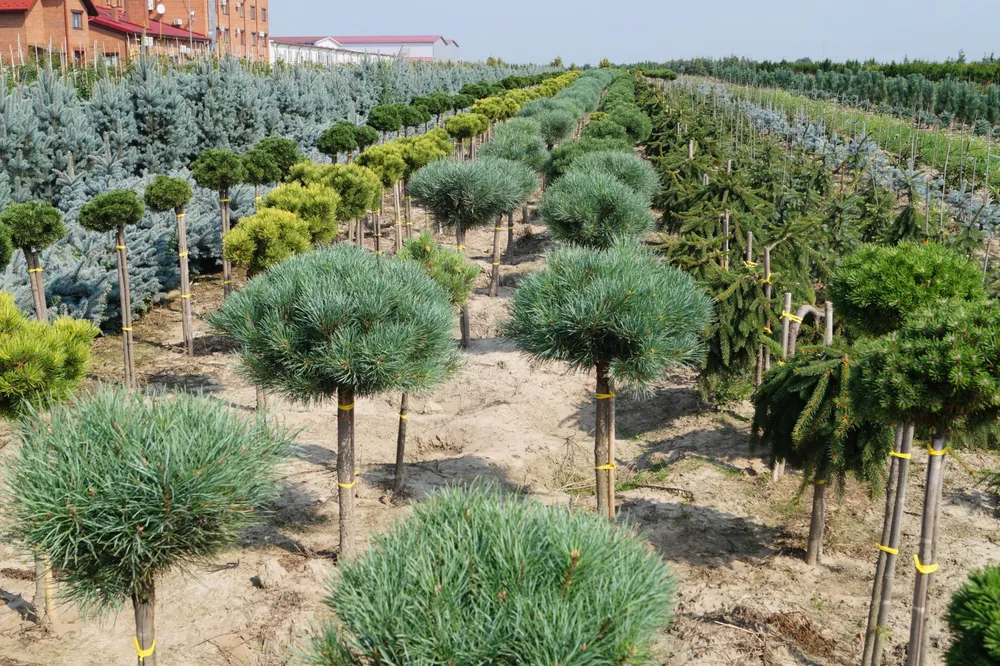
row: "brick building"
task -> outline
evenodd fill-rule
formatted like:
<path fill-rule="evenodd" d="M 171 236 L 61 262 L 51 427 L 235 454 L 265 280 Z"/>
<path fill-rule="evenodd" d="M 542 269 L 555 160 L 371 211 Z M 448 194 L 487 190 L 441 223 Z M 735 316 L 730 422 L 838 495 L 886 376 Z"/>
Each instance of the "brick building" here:
<path fill-rule="evenodd" d="M 0 0 L 0 56 L 5 61 L 21 62 L 33 52 L 66 52 L 75 62 L 86 62 L 99 52 L 112 57 L 130 58 L 138 55 L 141 45 L 153 52 L 182 59 L 207 51 L 220 55 L 229 54 L 264 62 L 268 62 L 268 0 L 235 1 L 231 0 Z"/>

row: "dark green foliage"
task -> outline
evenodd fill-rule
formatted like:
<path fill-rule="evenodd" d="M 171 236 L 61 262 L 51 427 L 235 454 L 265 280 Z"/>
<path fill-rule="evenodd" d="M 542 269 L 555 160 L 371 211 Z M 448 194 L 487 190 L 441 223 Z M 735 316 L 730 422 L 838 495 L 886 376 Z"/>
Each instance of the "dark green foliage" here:
<path fill-rule="evenodd" d="M 451 96 L 450 101 L 451 106 L 450 107 L 453 111 L 458 112 L 470 107 L 475 103 L 476 98 L 470 95 L 464 94 L 459 94 Z"/>
<path fill-rule="evenodd" d="M 413 99 L 412 104 L 421 106 L 440 120 L 440 116 L 448 111 L 452 109 L 452 98 L 447 93 L 439 92 L 428 96 Z"/>
<path fill-rule="evenodd" d="M 49 204 L 35 201 L 31 201 L 24 203 L 9 203 L 0 214 L 0 226 L 6 227 L 10 234 L 10 239 L 14 247 L 41 250 L 46 248 L 66 235 L 66 228 L 63 223 L 63 216 L 61 212 Z"/>
<path fill-rule="evenodd" d="M 78 222 L 87 230 L 104 233 L 115 231 L 121 226 L 129 226 L 134 225 L 141 221 L 145 213 L 145 206 L 134 190 L 111 190 L 96 196 L 81 208 L 78 217 Z"/>
<path fill-rule="evenodd" d="M 280 181 L 284 175 L 278 163 L 272 154 L 259 147 L 254 147 L 243 154 L 242 159 L 247 175 L 246 182 L 255 185 L 264 185 Z"/>
<path fill-rule="evenodd" d="M 404 128 L 415 128 L 430 120 L 430 113 L 424 107 L 409 105 L 404 105 L 399 108 L 401 123 Z"/>
<path fill-rule="evenodd" d="M 90 322 L 64 317 L 57 318 L 51 323 L 42 323 L 28 318 L 16 308 L 13 296 L 5 292 L 0 292 L 0 418 L 9 419 L 17 417 L 29 406 L 44 408 L 69 399 L 85 377 L 90 362 L 92 341 L 100 331 Z"/>
<path fill-rule="evenodd" d="M 479 267 L 471 262 L 461 253 L 454 249 L 440 246 L 434 239 L 430 231 L 423 231 L 419 237 L 406 241 L 396 255 L 396 260 L 417 262 L 432 279 L 449 293 L 452 304 L 457 306 L 466 305 L 480 271 Z"/>
<path fill-rule="evenodd" d="M 370 110 L 366 124 L 378 131 L 383 133 L 400 131 L 402 125 L 402 120 L 400 112 L 400 108 L 395 104 L 375 106 Z"/>
<path fill-rule="evenodd" d="M 509 306 L 509 319 L 502 325 L 503 335 L 513 340 L 525 352 L 545 360 L 565 361 L 578 370 L 591 370 L 599 362 L 609 362 L 612 378 L 641 387 L 661 376 L 667 369 L 699 362 L 703 347 L 702 336 L 709 325 L 712 309 L 710 300 L 687 274 L 666 265 L 649 253 L 639 248 L 624 246 L 610 251 L 576 248 L 561 249 L 549 254 L 546 268 L 524 277 Z"/>
<path fill-rule="evenodd" d="M 953 595 L 945 619 L 955 639 L 946 653 L 946 666 L 990 666 L 1000 663 L 1000 567 L 991 566 L 971 572 L 967 582 Z"/>
<path fill-rule="evenodd" d="M 450 227 L 461 226 L 465 228 L 493 223 L 500 213 L 515 210 L 521 203 L 523 182 L 520 176 L 527 167 L 507 160 L 487 159 L 470 161 L 442 160 L 431 164 L 418 171 L 409 182 L 409 191 L 415 202 L 429 210 L 439 222 Z"/>
<path fill-rule="evenodd" d="M 561 110 L 551 110 L 534 117 L 538 120 L 540 127 L 540 133 L 542 138 L 550 149 L 556 144 L 561 142 L 568 138 L 572 132 L 575 126 L 575 119 L 569 112 Z"/>
<path fill-rule="evenodd" d="M 500 666 L 650 664 L 654 635 L 670 619 L 674 582 L 663 560 L 630 531 L 585 512 L 520 500 L 493 487 L 444 490 L 415 505 L 414 513 L 386 535 L 376 537 L 372 549 L 363 558 L 344 566 L 326 601 L 338 618 L 315 635 L 307 663 L 319 666 L 359 663 L 357 654 L 367 661 L 425 666 L 437 664 L 489 664 Z"/>
<path fill-rule="evenodd" d="M 659 188 L 659 179 L 655 170 L 647 161 L 635 154 L 621 151 L 600 151 L 587 154 L 574 161 L 569 172 L 583 172 L 595 174 L 604 173 L 624 184 L 644 198 L 647 203 L 651 201 Z"/>
<path fill-rule="evenodd" d="M 614 108 L 608 111 L 608 119 L 624 127 L 634 144 L 644 144 L 650 136 L 652 129 L 652 123 L 648 116 L 639 108 L 635 106 L 626 106 L 622 105 Z"/>
<path fill-rule="evenodd" d="M 348 153 L 358 148 L 356 129 L 356 125 L 349 121 L 343 120 L 336 123 L 321 134 L 317 141 L 317 149 L 324 154 L 329 156 L 335 161 L 340 153 Z"/>
<path fill-rule="evenodd" d="M 539 214 L 551 231 L 555 239 L 583 246 L 602 249 L 608 249 L 623 239 L 633 240 L 653 226 L 646 199 L 627 185 L 601 170 L 589 171 L 571 170 L 547 189 L 539 204 Z"/>
<path fill-rule="evenodd" d="M 550 152 L 548 162 L 545 167 L 545 171 L 550 180 L 555 180 L 564 174 L 571 166 L 575 160 L 583 155 L 594 152 L 607 151 L 632 152 L 632 145 L 628 140 L 610 139 L 581 138 L 583 139 L 564 142 Z"/>
<path fill-rule="evenodd" d="M 267 153 L 278 168 L 284 179 L 293 165 L 306 159 L 301 153 L 296 142 L 287 138 L 275 135 L 269 135 L 257 143 L 255 148 Z"/>
<path fill-rule="evenodd" d="M 10 230 L 4 225 L 0 224 L 0 269 L 5 268 L 9 263 L 13 255 L 14 248 L 10 235 Z"/>
<path fill-rule="evenodd" d="M 934 428 L 962 430 L 996 418 L 1000 407 L 1000 310 L 994 302 L 952 300 L 936 303 L 907 316 L 899 330 L 873 341 L 871 354 L 866 354 L 862 378 L 866 404 L 880 410 L 886 420 L 894 422 L 910 422 Z"/>
<path fill-rule="evenodd" d="M 356 126 L 355 133 L 355 140 L 357 144 L 357 148 L 362 151 L 378 142 L 379 138 L 379 134 L 377 130 L 370 126 L 366 125 Z"/>
<path fill-rule="evenodd" d="M 631 141 L 626 129 L 621 125 L 611 120 L 591 120 L 584 128 L 582 137 L 586 138 L 603 139 L 609 139 L 621 141 Z"/>
<path fill-rule="evenodd" d="M 234 543 L 241 530 L 258 519 L 254 509 L 276 496 L 276 468 L 289 446 L 283 435 L 269 431 L 262 419 L 249 423 L 222 402 L 182 393 L 156 399 L 122 389 L 100 389 L 92 396 L 65 407 L 54 407 L 50 418 L 38 412 L 30 414 L 19 432 L 22 444 L 5 466 L 5 512 L 13 536 L 26 550 L 48 553 L 54 569 L 62 571 L 63 590 L 86 610 L 115 610 L 134 595 L 148 594 L 156 578 L 171 569 L 204 564 L 208 558 Z"/>
<path fill-rule="evenodd" d="M 768 450 L 773 458 L 786 461 L 803 472 L 803 483 L 834 480 L 842 487 L 847 475 L 851 474 L 874 490 L 881 488 L 886 459 L 893 446 L 893 432 L 890 426 L 861 417 L 854 405 L 854 377 L 858 360 L 856 352 L 841 346 L 828 347 L 805 347 L 785 362 L 772 367 L 754 394 L 755 413 L 751 431 L 751 450 Z"/>
<path fill-rule="evenodd" d="M 223 256 L 234 264 L 245 268 L 249 277 L 253 277 L 272 266 L 294 255 L 307 251 L 311 245 L 311 236 L 309 226 L 305 221 L 293 213 L 275 208 L 264 208 L 253 215 L 242 218 L 237 226 L 223 236 Z"/>
<path fill-rule="evenodd" d="M 227 192 L 236 185 L 246 180 L 247 176 L 246 168 L 238 155 L 228 150 L 210 148 L 203 151 L 191 166 L 192 176 L 199 187 L 216 191 L 222 193 Z"/>
<path fill-rule="evenodd" d="M 212 326 L 240 343 L 240 373 L 256 386 L 304 402 L 333 397 L 339 389 L 351 390 L 360 397 L 393 390 L 414 391 L 428 388 L 443 380 L 457 368 L 460 356 L 451 334 L 453 315 L 449 295 L 414 263 L 389 260 L 352 245 L 334 245 L 285 260 L 229 297 L 211 319 Z"/>
<path fill-rule="evenodd" d="M 880 336 L 899 328 L 908 314 L 918 309 L 945 299 L 974 300 L 984 298 L 981 270 L 976 264 L 954 251 L 934 243 L 904 243 L 893 247 L 867 245 L 843 259 L 827 288 L 838 316 L 860 335 Z"/>
<path fill-rule="evenodd" d="M 192 189 L 189 183 L 183 179 L 179 178 L 158 175 L 154 181 L 146 186 L 144 196 L 145 204 L 155 212 L 175 211 L 187 205 L 193 195 Z"/>

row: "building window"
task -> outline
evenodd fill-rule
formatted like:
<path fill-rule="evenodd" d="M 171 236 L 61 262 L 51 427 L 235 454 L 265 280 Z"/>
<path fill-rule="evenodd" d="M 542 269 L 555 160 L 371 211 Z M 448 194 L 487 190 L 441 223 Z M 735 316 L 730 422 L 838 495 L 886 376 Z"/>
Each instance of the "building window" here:
<path fill-rule="evenodd" d="M 72 25 L 73 29 L 78 30 L 83 30 L 83 11 L 72 11 Z"/>
<path fill-rule="evenodd" d="M 245 39 L 246 34 L 245 31 L 241 31 L 240 35 L 241 37 L 241 45 L 245 46 L 246 44 L 246 37 Z"/>
<path fill-rule="evenodd" d="M 252 31 L 251 36 L 251 45 L 256 46 L 257 42 L 257 33 Z"/>
<path fill-rule="evenodd" d="M 256 20 L 256 6 L 250 6 L 250 19 L 252 20 Z"/>
<path fill-rule="evenodd" d="M 260 10 L 260 18 L 261 22 L 266 22 L 267 18 L 267 9 L 263 6 Z"/>
<path fill-rule="evenodd" d="M 221 12 L 224 16 L 229 14 L 229 10 L 228 3 L 224 0 L 221 3 Z"/>
<path fill-rule="evenodd" d="M 245 16 L 245 6 L 242 2 L 239 5 L 239 16 L 242 18 L 246 17 Z"/>

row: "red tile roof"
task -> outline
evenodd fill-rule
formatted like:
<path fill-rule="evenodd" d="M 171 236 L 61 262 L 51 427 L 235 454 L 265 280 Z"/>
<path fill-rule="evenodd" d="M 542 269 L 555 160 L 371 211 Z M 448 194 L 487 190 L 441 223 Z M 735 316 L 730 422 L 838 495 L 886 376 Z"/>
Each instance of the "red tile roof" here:
<path fill-rule="evenodd" d="M 422 36 L 332 36 L 332 39 L 343 44 L 387 44 L 426 43 L 433 43 L 439 40 L 445 40 L 441 35 L 424 35 Z"/>
<path fill-rule="evenodd" d="M 37 0 L 0 0 L 0 12 L 21 12 L 30 10 L 34 5 Z"/>
<path fill-rule="evenodd" d="M 190 38 L 196 41 L 208 41 L 208 37 L 197 32 L 193 32 L 151 19 L 146 30 L 147 36 L 173 38 L 186 40 Z M 96 25 L 107 28 L 114 31 L 132 35 L 141 35 L 143 31 L 143 26 L 121 19 L 114 21 L 111 10 L 100 8 L 97 16 L 90 18 L 90 23 Z"/>

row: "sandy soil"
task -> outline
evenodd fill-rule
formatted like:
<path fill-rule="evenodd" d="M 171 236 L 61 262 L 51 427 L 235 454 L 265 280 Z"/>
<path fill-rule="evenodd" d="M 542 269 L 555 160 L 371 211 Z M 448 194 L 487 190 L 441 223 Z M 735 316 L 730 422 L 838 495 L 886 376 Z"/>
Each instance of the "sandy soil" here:
<path fill-rule="evenodd" d="M 619 511 L 637 525 L 674 569 L 678 582 L 676 622 L 662 632 L 662 664 L 856 664 L 866 614 L 883 506 L 855 485 L 828 508 L 826 560 L 815 569 L 803 563 L 809 501 L 797 501 L 800 481 L 794 473 L 772 485 L 764 459 L 748 454 L 748 406 L 718 412 L 699 402 L 691 372 L 666 377 L 650 397 L 617 401 L 619 477 L 639 486 L 618 495 Z M 471 308 L 473 341 L 464 371 L 432 394 L 411 400 L 405 493 L 394 498 L 389 490 L 395 450 L 398 395 L 359 401 L 356 426 L 362 473 L 356 494 L 362 544 L 408 512 L 412 502 L 437 487 L 478 478 L 489 478 L 545 502 L 592 508 L 593 379 L 557 365 L 537 366 L 497 336 L 497 321 L 519 276 L 540 266 L 548 241 L 542 226 L 518 224 L 518 263 L 503 266 L 501 295 L 491 300 L 486 294 L 492 230 L 477 230 L 468 237 L 469 255 L 484 268 Z M 323 591 L 336 566 L 335 405 L 301 406 L 272 399 L 270 409 L 289 426 L 300 430 L 297 455 L 286 466 L 282 496 L 262 521 L 212 567 L 169 575 L 158 588 L 157 649 L 162 664 L 181 666 L 229 664 L 261 666 L 288 663 L 315 621 L 324 616 Z M 30 558 L 0 542 L 0 658 L 0 666 L 93 666 L 133 662 L 133 621 L 129 610 L 101 619 L 83 619 L 71 605 L 60 606 L 58 629 L 45 634 L 26 619 L 33 588 Z M 236 376 L 226 341 L 212 336 L 202 320 L 196 321 L 198 355 L 182 355 L 178 299 L 158 307 L 136 324 L 139 372 L 148 389 L 202 391 L 239 409 L 253 410 L 256 393 Z M 938 574 L 931 593 L 931 616 L 940 618 L 951 594 L 970 569 L 1000 560 L 995 502 L 967 474 L 949 462 Z M 916 542 L 926 456 L 916 455 L 911 470 L 909 501 L 887 664 L 901 663 L 914 571 L 907 559 Z M 109 337 L 99 341 L 93 381 L 120 379 L 120 341 Z M 219 280 L 213 277 L 196 281 L 193 303 L 201 316 L 222 300 Z M 950 640 L 939 619 L 931 625 L 932 664 Z M 998 456 L 970 452 L 964 458 L 974 468 L 998 467 Z"/>

